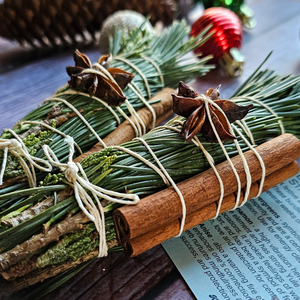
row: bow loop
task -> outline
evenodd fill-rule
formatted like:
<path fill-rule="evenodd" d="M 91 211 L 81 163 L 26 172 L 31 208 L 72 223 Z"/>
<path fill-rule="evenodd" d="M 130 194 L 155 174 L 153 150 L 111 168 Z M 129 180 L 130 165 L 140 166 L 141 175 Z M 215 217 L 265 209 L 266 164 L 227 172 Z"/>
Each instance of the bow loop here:
<path fill-rule="evenodd" d="M 8 156 L 8 152 L 20 159 L 20 163 L 22 166 L 27 176 L 30 187 L 36 187 L 36 176 L 34 167 L 46 172 L 51 172 L 52 168 L 51 164 L 47 161 L 40 158 L 35 157 L 30 154 L 22 140 L 14 131 L 10 129 L 5 129 L 12 134 L 15 138 L 9 139 L 0 139 L 0 149 L 4 151 L 1 169 L 0 174 L 0 186 L 3 182 L 4 173 L 6 168 Z M 29 166 L 28 166 L 23 157 L 27 159 Z"/>
<path fill-rule="evenodd" d="M 139 201 L 139 197 L 136 195 L 116 192 L 107 190 L 91 183 L 88 179 L 83 169 L 80 164 L 76 164 L 72 161 L 74 152 L 74 139 L 68 135 L 64 141 L 69 145 L 69 158 L 67 163 L 60 163 L 55 154 L 47 144 L 43 146 L 44 151 L 47 158 L 52 165 L 59 167 L 64 174 L 68 184 L 72 186 L 74 190 L 74 195 L 79 207 L 82 211 L 91 221 L 95 223 L 95 227 L 99 234 L 99 252 L 98 257 L 107 256 L 106 232 L 105 227 L 105 211 L 101 204 L 100 199 L 102 198 L 112 202 L 127 204 L 135 204 Z M 78 175 L 79 170 L 82 176 L 82 177 Z"/>
<path fill-rule="evenodd" d="M 8 150 L 16 150 L 21 148 L 22 146 L 20 142 L 16 139 L 0 139 L 0 149 L 5 150 L 3 149 L 8 148 Z"/>

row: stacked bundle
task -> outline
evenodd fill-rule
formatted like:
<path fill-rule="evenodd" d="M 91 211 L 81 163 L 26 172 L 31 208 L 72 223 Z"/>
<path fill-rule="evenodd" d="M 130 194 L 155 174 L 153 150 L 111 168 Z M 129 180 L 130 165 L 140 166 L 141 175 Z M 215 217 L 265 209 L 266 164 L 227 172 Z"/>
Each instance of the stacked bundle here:
<path fill-rule="evenodd" d="M 202 221 L 233 206 L 237 206 L 250 196 L 254 195 L 257 190 L 261 191 L 294 174 L 295 168 L 293 161 L 300 153 L 299 141 L 289 135 L 274 139 L 257 149 L 257 155 L 241 153 L 268 140 L 278 136 L 285 131 L 300 136 L 298 121 L 299 116 L 300 76 L 277 76 L 270 70 L 255 72 L 243 86 L 235 93 L 230 102 L 254 106 L 243 120 L 235 122 L 237 138 L 234 142 L 230 140 L 221 144 L 213 143 L 206 139 L 203 134 L 212 139 L 208 130 L 193 137 L 193 142 L 188 143 L 181 138 L 179 134 L 184 126 L 184 118 L 175 118 L 163 127 L 155 129 L 140 138 L 119 146 L 110 147 L 89 156 L 78 166 L 81 174 L 71 184 L 78 186 L 78 182 L 93 188 L 87 194 L 91 197 L 100 191 L 104 193 L 122 193 L 109 200 L 101 199 L 101 203 L 105 217 L 105 234 L 109 251 L 119 250 L 112 214 L 124 199 L 148 196 L 136 206 L 137 211 L 144 200 L 148 199 L 144 207 L 152 206 L 159 196 L 149 196 L 172 184 L 187 179 L 225 160 L 227 155 L 230 172 L 226 171 L 226 166 L 217 167 L 223 180 L 223 195 L 231 197 L 223 199 L 225 207 L 215 205 L 221 191 L 214 186 L 214 194 L 208 188 L 206 193 L 215 195 L 195 208 L 193 203 L 186 203 L 187 212 L 186 225 L 177 221 L 182 213 L 178 195 L 170 187 L 164 194 L 172 196 L 167 203 L 164 198 L 159 202 L 177 208 L 164 211 L 163 216 L 170 216 L 157 228 L 155 219 L 151 218 L 154 212 L 146 210 L 149 215 L 144 220 L 145 226 L 141 227 L 141 222 L 132 225 L 138 230 L 134 233 L 130 228 L 122 228 L 124 219 L 115 214 L 121 242 L 126 246 L 130 241 L 129 252 L 135 254 L 146 249 L 136 250 L 132 247 L 135 237 L 137 244 L 143 244 L 145 240 L 140 238 L 152 236 L 152 245 L 147 244 L 148 249 L 158 241 L 177 234 L 179 230 L 192 226 L 193 212 L 200 213 Z M 4 191 L 0 197 L 0 204 L 7 209 L 0 214 L 3 227 L 0 236 L 0 246 L 3 252 L 0 256 L 0 270 L 3 277 L 11 281 L 6 283 L 7 290 L 15 291 L 57 275 L 55 280 L 45 281 L 40 288 L 26 295 L 27 299 L 37 295 L 40 297 L 75 274 L 91 259 L 99 253 L 98 245 L 103 243 L 103 236 L 99 235 L 98 224 L 82 213 L 72 192 L 66 184 L 51 185 L 54 175 L 48 175 L 43 181 L 44 186 L 41 193 L 41 188 L 19 190 L 14 192 Z M 38 210 L 32 209 L 33 205 L 43 206 L 45 193 L 56 199 L 50 208 Z M 234 173 L 235 166 L 241 184 L 226 181 L 227 174 Z M 248 175 L 242 156 L 249 160 L 250 179 L 244 180 Z M 241 194 L 243 186 L 246 192 L 233 203 L 231 193 Z M 275 156 L 282 158 L 276 169 L 270 162 Z M 58 175 L 63 183 L 70 183 L 67 173 Z M 186 96 L 197 99 L 195 91 L 189 89 Z M 239 117 L 233 118 L 225 111 L 226 117 L 232 121 L 241 119 Z M 256 185 L 258 180 L 262 181 L 266 174 L 265 184 Z M 158 236 L 166 228 L 169 235 Z M 283 157 L 281 151 L 294 154 Z M 278 180 L 278 171 L 286 171 Z M 219 121 L 226 127 L 226 121 L 220 117 Z M 31 214 L 30 218 L 23 222 L 24 216 Z M 265 164 L 256 161 L 258 157 L 262 158 Z M 240 158 L 228 159 L 240 153 Z M 261 167 L 266 173 L 257 171 Z M 15 206 L 11 206 L 11 201 L 16 202 Z"/>
<path fill-rule="evenodd" d="M 110 61 L 109 57 L 100 58 L 99 63 L 92 66 L 87 58 L 76 52 L 75 59 L 77 67 L 68 67 L 68 72 L 71 77 L 70 82 L 71 86 L 87 93 L 78 92 L 70 89 L 69 85 L 65 86 L 59 90 L 49 99 L 45 100 L 41 106 L 28 114 L 12 130 L 4 130 L 1 136 L 0 148 L 6 151 L 0 150 L 0 163 L 4 161 L 0 176 L 8 180 L 2 187 L 9 186 L 13 182 L 19 181 L 31 171 L 26 170 L 26 165 L 14 151 L 15 144 L 8 144 L 7 139 L 18 139 L 21 153 L 33 166 L 35 161 L 41 165 L 34 165 L 40 169 L 48 172 L 51 168 L 43 161 L 44 157 L 42 146 L 48 144 L 60 161 L 66 161 L 68 156 L 68 148 L 63 141 L 66 135 L 71 135 L 75 141 L 76 149 L 75 156 L 87 151 L 95 144 L 111 132 L 132 113 L 136 110 L 146 106 L 151 109 L 148 102 L 151 97 L 165 86 L 176 87 L 180 75 L 187 80 L 203 75 L 213 67 L 205 64 L 210 58 L 209 56 L 193 63 L 182 57 L 196 47 L 198 42 L 203 43 L 209 36 L 204 37 L 207 30 L 201 33 L 197 38 L 185 39 L 189 31 L 189 26 L 184 22 L 174 22 L 172 26 L 168 28 L 159 36 L 154 36 L 140 28 L 128 34 L 121 31 L 116 32 L 111 44 L 112 61 L 109 68 L 105 69 Z M 113 98 L 118 100 L 112 104 L 117 105 L 125 100 L 120 106 L 112 107 L 105 102 Z M 25 182 L 10 188 L 14 189 L 23 188 L 28 184 Z M 131 73 L 135 74 L 132 82 L 125 88 L 126 84 L 132 77 Z M 116 77 L 120 78 L 119 87 L 113 82 Z M 31 186 L 35 185 L 34 174 L 32 174 Z M 168 111 L 162 112 L 164 117 L 170 113 L 170 105 Z M 8 147 L 12 150 L 7 155 Z M 78 79 L 82 84 L 77 86 Z"/>

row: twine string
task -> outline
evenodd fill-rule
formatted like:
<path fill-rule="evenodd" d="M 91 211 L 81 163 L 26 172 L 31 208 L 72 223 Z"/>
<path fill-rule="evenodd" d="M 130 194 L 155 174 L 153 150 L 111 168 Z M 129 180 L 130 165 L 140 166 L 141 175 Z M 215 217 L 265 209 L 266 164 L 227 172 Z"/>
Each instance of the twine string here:
<path fill-rule="evenodd" d="M 105 189 L 91 183 L 88 179 L 83 169 L 79 163 L 73 163 L 74 147 L 74 139 L 68 135 L 65 141 L 69 146 L 69 157 L 67 163 L 60 163 L 55 154 L 48 145 L 43 145 L 43 149 L 47 158 L 52 165 L 60 168 L 61 171 L 64 172 L 67 182 L 74 190 L 75 198 L 81 210 L 91 221 L 95 223 L 95 227 L 99 234 L 99 252 L 98 257 L 107 256 L 107 251 L 105 227 L 105 220 L 103 208 L 98 198 L 99 197 L 115 203 L 126 204 L 130 204 L 130 205 L 138 203 L 140 199 L 137 195 L 133 194 L 121 193 Z M 87 191 L 91 192 L 97 204 L 97 207 L 92 198 Z M 82 177 L 78 175 L 79 170 L 82 175 Z"/>
<path fill-rule="evenodd" d="M 52 98 L 47 99 L 43 102 L 58 101 L 63 103 L 75 112 L 76 114 L 83 122 L 89 129 L 94 135 L 105 149 L 106 146 L 102 139 L 101 139 L 97 133 L 89 123 L 79 111 L 70 103 L 64 99 L 56 97 L 52 97 Z"/>
<path fill-rule="evenodd" d="M 243 129 L 243 130 L 246 134 L 250 140 L 252 145 L 255 145 L 255 142 L 251 131 L 244 120 L 238 120 L 234 122 L 238 125 L 239 125 L 239 127 Z"/>
<path fill-rule="evenodd" d="M 22 166 L 28 178 L 29 186 L 32 188 L 36 186 L 36 176 L 34 167 L 46 172 L 51 172 L 52 168 L 51 164 L 47 161 L 43 160 L 43 159 L 32 156 L 28 151 L 25 145 L 22 140 L 14 131 L 10 129 L 5 129 L 12 134 L 16 138 L 10 139 L 0 139 L 0 149 L 4 150 L 4 154 L 0 174 L 0 185 L 4 184 L 3 183 L 3 178 L 7 163 L 8 156 L 8 152 L 9 152 L 20 159 L 21 166 Z M 29 168 L 23 157 L 27 159 L 29 163 L 31 170 Z"/>
<path fill-rule="evenodd" d="M 181 235 L 184 229 L 185 222 L 186 216 L 186 206 L 184 198 L 181 192 L 169 174 L 160 161 L 145 140 L 141 138 L 136 138 L 136 140 L 138 140 L 143 144 L 154 159 L 167 179 L 171 184 L 178 195 L 182 206 L 182 218 L 180 224 L 180 230 L 177 236 L 177 237 Z"/>
<path fill-rule="evenodd" d="M 238 128 L 233 124 L 231 124 L 232 128 L 236 131 L 246 144 L 256 156 L 260 164 L 262 171 L 262 175 L 261 177 L 259 189 L 257 194 L 256 197 L 259 197 L 262 192 L 263 187 L 265 179 L 266 173 L 266 168 L 262 158 L 255 148 L 251 145 L 247 139 L 243 136 Z M 244 205 L 248 199 L 247 199 L 245 195 L 245 198 L 241 204 L 240 207 Z"/>
<path fill-rule="evenodd" d="M 113 60 L 117 60 L 121 61 L 129 66 L 138 73 L 144 82 L 147 92 L 149 100 L 151 97 L 151 93 L 149 84 L 147 79 L 143 73 L 136 65 L 132 63 L 128 60 L 122 57 L 118 56 L 117 56 L 113 58 L 115 59 Z"/>
<path fill-rule="evenodd" d="M 67 138 L 67 135 L 65 134 L 61 131 L 56 128 L 53 127 L 49 125 L 44 122 L 34 121 L 22 121 L 21 124 L 32 124 L 39 125 L 53 131 L 57 133 L 65 138 Z M 77 149 L 81 155 L 83 153 L 81 149 L 78 144 L 74 141 L 74 144 Z"/>
<path fill-rule="evenodd" d="M 106 102 L 99 98 L 95 96 L 91 96 L 89 97 L 99 102 L 106 108 L 110 111 L 115 118 L 119 126 L 121 123 L 120 119 L 119 117 L 111 106 L 109 106 Z M 59 96 L 71 94 L 76 95 L 81 95 L 87 97 L 89 96 L 85 93 L 75 91 L 71 90 L 68 91 L 62 92 L 54 95 L 59 97 Z"/>
<path fill-rule="evenodd" d="M 121 146 L 112 146 L 113 149 L 120 150 L 129 154 L 134 157 L 135 157 L 140 160 L 151 168 L 162 178 L 165 185 L 169 186 L 171 185 L 168 179 L 162 171 L 149 161 L 137 153 L 129 149 L 125 148 Z"/>
<path fill-rule="evenodd" d="M 133 117 L 136 125 L 138 134 L 137 136 L 141 136 L 146 133 L 146 127 L 144 123 L 140 118 L 135 110 L 126 98 L 125 103 L 129 111 Z M 153 117 L 152 128 L 156 127 L 155 126 L 156 120 L 156 114 L 153 108 L 143 96 L 142 93 L 134 82 L 128 84 L 128 86 L 151 112 Z M 149 99 L 151 98 L 150 87 L 147 78 L 143 74 L 143 73 L 137 66 L 130 62 L 126 59 L 123 59 L 123 62 L 127 64 L 137 72 L 142 78 L 145 84 L 148 93 Z M 99 69 L 102 75 L 104 73 L 108 79 L 112 80 L 116 85 L 117 83 L 113 77 L 104 67 L 97 63 L 93 65 L 93 66 Z M 156 69 L 163 83 L 163 77 L 160 69 L 158 65 L 151 59 L 147 59 Z M 139 124 L 143 127 L 143 131 L 139 130 L 140 125 Z M 144 56 L 142 57 L 145 59 L 148 57 Z M 88 72 L 88 70 L 85 71 Z"/>
<path fill-rule="evenodd" d="M 156 122 L 156 114 L 153 108 L 143 96 L 137 89 L 137 87 L 134 83 L 130 83 L 129 86 L 131 89 L 142 102 L 149 110 L 151 112 L 152 116 L 152 130 L 155 126 Z"/>

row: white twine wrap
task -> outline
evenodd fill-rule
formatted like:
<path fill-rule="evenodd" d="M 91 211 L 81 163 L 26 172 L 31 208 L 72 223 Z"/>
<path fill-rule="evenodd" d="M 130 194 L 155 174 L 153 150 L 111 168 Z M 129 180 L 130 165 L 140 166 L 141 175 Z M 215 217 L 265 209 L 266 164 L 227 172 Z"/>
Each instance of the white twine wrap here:
<path fill-rule="evenodd" d="M 9 132 L 16 138 L 14 139 L 0 139 L 0 147 L 4 152 L 4 154 L 0 174 L 0 185 L 4 184 L 3 183 L 3 178 L 6 167 L 7 162 L 8 152 L 9 152 L 20 159 L 20 162 L 27 176 L 29 184 L 31 188 L 36 186 L 36 176 L 34 167 L 46 172 L 51 172 L 52 168 L 51 164 L 49 162 L 31 155 L 30 154 L 27 149 L 21 138 L 12 130 L 6 129 Z M 29 168 L 23 157 L 28 160 L 31 170 Z M 45 167 L 41 166 L 44 165 Z"/>
<path fill-rule="evenodd" d="M 151 93 L 149 84 L 147 79 L 143 73 L 136 65 L 132 63 L 128 60 L 119 56 L 114 57 L 114 60 L 118 60 L 123 62 L 125 63 L 138 73 L 143 80 L 148 94 L 148 98 L 150 99 L 151 97 Z"/>
<path fill-rule="evenodd" d="M 71 94 L 76 95 L 81 95 L 87 97 L 89 97 L 99 102 L 106 108 L 110 111 L 115 118 L 119 126 L 121 123 L 120 119 L 112 107 L 107 104 L 106 102 L 99 98 L 94 96 L 89 96 L 85 93 L 75 91 L 71 90 L 68 91 L 63 92 L 56 94 L 55 95 L 55 96 L 59 96 Z"/>
<path fill-rule="evenodd" d="M 22 121 L 21 124 L 32 124 L 41 126 L 46 128 L 59 134 L 65 138 L 67 138 L 67 135 L 65 134 L 61 131 L 56 128 L 53 127 L 43 122 L 35 121 Z M 74 144 L 77 149 L 78 150 L 80 154 L 82 154 L 82 150 L 81 149 L 75 141 L 74 140 Z"/>
<path fill-rule="evenodd" d="M 142 54 L 141 57 L 150 62 L 154 67 L 157 71 L 159 75 L 161 82 L 162 86 L 164 86 L 164 78 L 160 68 L 156 62 L 150 58 Z"/>
<path fill-rule="evenodd" d="M 137 153 L 126 148 L 119 146 L 113 146 L 114 149 L 120 150 L 129 154 L 132 156 L 137 158 L 147 165 L 160 175 L 166 185 L 169 186 L 170 186 L 168 179 L 162 171 L 149 161 Z"/>
<path fill-rule="evenodd" d="M 105 149 L 106 146 L 102 139 L 101 139 L 97 133 L 93 128 L 83 116 L 75 107 L 66 100 L 61 98 L 56 97 L 52 97 L 52 98 L 47 99 L 43 102 L 57 101 L 56 102 L 58 101 L 63 103 L 75 112 L 77 115 L 84 123 L 94 135 L 102 145 Z"/>
<path fill-rule="evenodd" d="M 137 87 L 134 83 L 130 83 L 129 86 L 131 89 L 137 96 L 142 102 L 149 110 L 151 113 L 153 118 L 152 121 L 152 130 L 155 126 L 156 122 L 156 114 L 153 108 L 144 97 L 143 97 L 141 92 L 139 92 Z M 146 134 L 146 131 L 145 132 Z"/>
<path fill-rule="evenodd" d="M 43 146 L 44 151 L 47 158 L 52 165 L 59 167 L 61 171 L 65 173 L 65 176 L 68 181 L 67 183 L 73 187 L 75 197 L 79 207 L 90 220 L 95 223 L 95 227 L 99 234 L 99 252 L 98 257 L 107 256 L 107 250 L 105 226 L 104 210 L 100 202 L 98 197 L 102 198 L 115 203 L 125 204 L 129 204 L 129 205 L 138 203 L 139 199 L 138 195 L 115 192 L 105 189 L 91 183 L 88 179 L 83 169 L 79 163 L 75 163 L 72 161 L 74 152 L 74 139 L 68 136 L 65 140 L 69 147 L 69 156 L 68 163 L 63 163 L 59 162 L 55 154 L 47 144 Z M 89 195 L 87 191 L 91 192 L 97 204 L 94 203 L 93 198 Z M 83 177 L 81 177 L 77 174 L 79 170 Z M 120 199 L 122 198 L 127 200 Z"/>
<path fill-rule="evenodd" d="M 235 125 L 230 123 L 222 109 L 213 101 L 204 95 L 202 94 L 195 99 L 204 101 L 206 113 L 211 126 L 220 146 L 236 178 L 238 187 L 235 205 L 232 210 L 243 206 L 248 200 L 252 181 L 249 166 L 242 150 L 237 140 L 234 140 L 235 145 L 242 160 L 246 177 L 246 187 L 243 201 L 239 204 L 242 190 L 240 178 L 223 144 L 212 120 L 209 110 L 209 105 L 211 105 L 220 111 L 224 117 L 229 127 L 230 133 L 233 134 L 233 129 L 234 129 L 257 158 L 261 166 L 262 172 L 257 198 L 262 192 L 266 174 L 266 167 L 260 155 L 252 145 L 255 145 L 254 139 L 251 131 L 244 120 L 236 121 L 236 122 L 243 130 L 247 135 L 251 142 L 249 142 Z M 219 216 L 222 203 L 224 196 L 224 184 L 215 166 L 213 158 L 206 150 L 196 135 L 192 140 L 193 143 L 201 149 L 216 176 L 220 186 L 220 196 L 218 202 L 217 211 L 214 218 Z M 272 109 L 259 101 L 253 98 L 249 99 L 260 104 L 274 115 L 278 117 Z M 169 129 L 181 133 L 180 129 L 166 125 L 160 127 Z M 285 132 L 281 122 L 279 124 L 283 134 Z M 182 126 L 183 126 L 183 122 L 179 120 L 174 121 Z M 183 212 L 186 211 L 184 201 L 180 200 L 183 204 Z M 181 223 L 181 228 L 183 228 L 185 224 Z M 186 218 L 183 215 L 182 221 Z"/>
<path fill-rule="evenodd" d="M 255 142 L 251 131 L 244 120 L 238 120 L 234 122 L 238 125 L 239 125 L 239 127 L 243 129 L 243 130 L 246 134 L 250 140 L 252 145 L 255 145 Z"/>
<path fill-rule="evenodd" d="M 260 155 L 256 150 L 249 142 L 241 133 L 239 129 L 233 124 L 231 124 L 231 125 L 243 140 L 245 143 L 251 150 L 256 156 L 260 164 L 262 170 L 262 174 L 260 182 L 260 186 L 257 194 L 256 197 L 259 197 L 262 192 L 263 187 L 265 179 L 266 174 L 266 170 L 265 165 Z M 241 204 L 240 207 L 244 205 L 248 199 L 245 194 L 245 198 Z"/>
<path fill-rule="evenodd" d="M 240 97 L 235 97 L 231 99 L 230 100 L 234 102 L 239 102 L 239 100 L 249 100 L 260 105 L 267 110 L 277 118 L 278 118 L 278 123 L 281 130 L 281 134 L 284 134 L 285 132 L 285 130 L 281 120 L 274 110 L 270 107 L 261 101 L 253 97 L 243 96 L 238 96 Z"/>

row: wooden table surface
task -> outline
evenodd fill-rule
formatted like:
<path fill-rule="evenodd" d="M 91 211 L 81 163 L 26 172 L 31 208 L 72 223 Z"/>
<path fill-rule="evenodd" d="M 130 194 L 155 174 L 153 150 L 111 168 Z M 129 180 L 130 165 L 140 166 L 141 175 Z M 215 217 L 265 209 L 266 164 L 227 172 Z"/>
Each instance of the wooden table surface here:
<path fill-rule="evenodd" d="M 111 299 L 154 299 L 158 300 L 169 299 L 196 299 L 193 295 L 170 259 L 161 246 L 158 246 L 134 258 L 129 258 L 121 253 L 110 254 L 107 258 L 94 261 L 86 268 L 69 281 L 43 299 L 93 300 L 100 299 L 104 300 Z M 295 0 L 250 0 L 245 2 L 255 11 L 257 26 L 252 30 L 244 30 L 244 39 L 241 51 L 246 59 L 243 75 L 238 78 L 228 78 L 219 68 L 204 77 L 198 79 L 193 85 L 197 89 L 203 93 L 208 87 L 215 87 L 222 82 L 222 97 L 228 96 L 252 73 L 272 49 L 273 54 L 264 66 L 275 70 L 280 74 L 300 74 L 300 41 L 299 37 L 300 19 L 300 2 Z M 56 90 L 67 82 L 68 77 L 65 71 L 65 66 L 73 64 L 72 54 L 74 49 L 70 49 L 58 52 L 51 52 L 45 53 L 22 48 L 17 44 L 0 38 L 0 130 L 11 127 L 27 113 L 33 109 Z M 95 47 L 84 49 L 93 62 L 99 57 L 98 49 Z"/>

